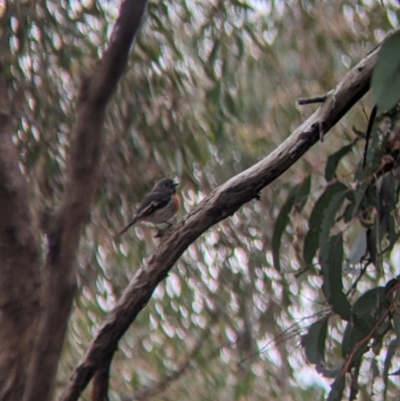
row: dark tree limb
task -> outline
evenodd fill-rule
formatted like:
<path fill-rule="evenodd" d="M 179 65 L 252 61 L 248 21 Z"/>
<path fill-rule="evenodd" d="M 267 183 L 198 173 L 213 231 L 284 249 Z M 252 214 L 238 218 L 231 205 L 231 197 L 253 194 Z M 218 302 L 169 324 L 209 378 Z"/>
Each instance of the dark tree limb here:
<path fill-rule="evenodd" d="M 42 292 L 42 313 L 40 320 L 29 371 L 28 381 L 24 395 L 24 401 L 47 401 L 51 399 L 53 391 L 56 371 L 64 339 L 75 288 L 75 257 L 82 227 L 88 216 L 93 196 L 96 189 L 102 145 L 102 129 L 106 107 L 126 66 L 133 39 L 140 25 L 141 18 L 145 10 L 146 0 L 125 0 L 122 4 L 109 45 L 102 58 L 98 63 L 92 76 L 82 84 L 76 121 L 72 133 L 70 157 L 68 167 L 66 188 L 60 206 L 46 224 L 46 234 L 48 246 L 44 272 L 44 278 Z"/>
<path fill-rule="evenodd" d="M 12 7 L 5 7 L 5 13 L 1 19 L 2 26 L 0 30 L 0 400 L 18 400 L 22 398 L 27 375 L 27 367 L 32 349 L 39 310 L 40 290 L 40 251 L 37 221 L 33 212 L 30 208 L 28 184 L 20 168 L 20 157 L 19 152 L 13 140 L 16 133 L 13 130 L 11 106 L 13 103 L 10 78 L 8 71 L 9 67 L 13 63 L 9 44 L 12 31 L 10 20 L 13 14 Z"/>
<path fill-rule="evenodd" d="M 91 401 L 109 401 L 108 393 L 109 385 L 109 381 L 110 369 L 113 356 L 115 352 L 110 352 L 103 360 L 102 364 L 96 372 L 93 379 L 91 397 Z"/>
<path fill-rule="evenodd" d="M 27 367 L 34 339 L 35 327 L 37 322 L 36 318 L 39 312 L 40 286 L 40 251 L 37 225 L 30 209 L 28 185 L 20 169 L 20 159 L 19 152 L 13 141 L 10 106 L 13 102 L 7 97 L 8 93 L 5 75 L 3 71 L 3 64 L 4 60 L 0 60 L 0 400 L 21 399 L 27 374 Z"/>
<path fill-rule="evenodd" d="M 172 227 L 171 231 L 164 236 L 159 246 L 139 270 L 112 311 L 108 315 L 79 365 L 75 369 L 69 383 L 61 397 L 61 401 L 74 401 L 78 398 L 110 350 L 116 349 L 118 342 L 139 313 L 144 308 L 158 284 L 166 277 L 169 271 L 188 246 L 209 228 L 233 214 L 245 203 L 258 197 L 259 192 L 283 173 L 292 165 L 340 120 L 355 103 L 362 98 L 369 88 L 372 71 L 376 61 L 377 49 L 371 53 L 346 75 L 342 81 L 331 91 L 325 101 L 312 116 L 297 129 L 275 151 L 255 165 L 234 177 L 216 189 L 196 207 L 179 223 Z"/>

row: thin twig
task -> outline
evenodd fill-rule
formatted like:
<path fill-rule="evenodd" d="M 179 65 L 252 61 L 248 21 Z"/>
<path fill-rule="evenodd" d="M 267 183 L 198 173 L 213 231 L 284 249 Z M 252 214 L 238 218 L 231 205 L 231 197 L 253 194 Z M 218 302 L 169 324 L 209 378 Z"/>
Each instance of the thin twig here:
<path fill-rule="evenodd" d="M 319 103 L 324 103 L 328 96 L 328 94 L 326 94 L 322 95 L 313 97 L 305 98 L 299 98 L 297 101 L 298 105 L 303 105 Z"/>

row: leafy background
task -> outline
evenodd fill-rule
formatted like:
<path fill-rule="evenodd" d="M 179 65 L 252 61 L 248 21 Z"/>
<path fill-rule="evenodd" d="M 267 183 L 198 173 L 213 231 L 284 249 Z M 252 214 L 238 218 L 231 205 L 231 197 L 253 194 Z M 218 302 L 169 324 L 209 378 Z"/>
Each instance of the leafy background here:
<path fill-rule="evenodd" d="M 228 220 L 212 228 L 187 250 L 123 339 L 113 361 L 110 399 L 123 400 L 145 394 L 154 400 L 185 399 L 262 400 L 278 396 L 288 400 L 320 399 L 326 393 L 334 400 L 357 395 L 362 399 L 393 397 L 398 391 L 398 364 L 397 267 L 399 256 L 397 215 L 399 128 L 397 109 L 378 116 L 371 135 L 366 169 L 362 169 L 365 133 L 373 100 L 370 94 L 347 115 L 328 136 L 291 169 L 262 193 L 261 201 L 248 204 Z M 178 176 L 183 204 L 180 218 L 215 187 L 272 152 L 317 106 L 297 106 L 296 99 L 326 93 L 398 24 L 399 6 L 396 1 L 226 1 L 151 1 L 126 72 L 107 114 L 105 145 L 97 197 L 82 240 L 77 265 L 79 286 L 58 376 L 60 392 L 103 319 L 143 261 L 157 245 L 152 227 L 137 226 L 119 240 L 113 236 L 128 221 L 139 201 L 159 177 Z M 115 2 L 90 0 L 79 2 L 43 0 L 0 2 L 1 54 L 9 54 L 6 73 L 14 91 L 15 137 L 37 211 L 54 208 L 64 188 L 63 178 L 79 83 L 91 70 L 106 44 L 119 8 Z M 340 376 L 340 369 L 354 350 L 352 378 Z M 360 348 L 355 346 L 369 335 Z"/>

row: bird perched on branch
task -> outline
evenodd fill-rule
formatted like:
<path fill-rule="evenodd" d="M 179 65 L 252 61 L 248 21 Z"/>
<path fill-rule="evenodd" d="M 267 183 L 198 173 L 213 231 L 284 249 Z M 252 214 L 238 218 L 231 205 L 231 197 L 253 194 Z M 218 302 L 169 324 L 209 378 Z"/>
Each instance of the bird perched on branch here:
<path fill-rule="evenodd" d="M 142 221 L 150 222 L 156 225 L 159 224 L 166 223 L 173 217 L 174 217 L 178 210 L 180 205 L 180 200 L 176 192 L 176 186 L 180 185 L 168 177 L 157 182 L 150 193 L 145 196 L 132 220 L 124 229 L 120 231 L 118 235 L 125 233 L 128 229 L 136 223 Z"/>

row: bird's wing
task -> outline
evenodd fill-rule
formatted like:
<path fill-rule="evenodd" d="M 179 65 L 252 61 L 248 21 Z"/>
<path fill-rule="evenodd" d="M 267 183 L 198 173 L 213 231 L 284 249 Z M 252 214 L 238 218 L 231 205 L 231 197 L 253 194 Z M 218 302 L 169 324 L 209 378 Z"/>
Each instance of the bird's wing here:
<path fill-rule="evenodd" d="M 171 200 L 170 194 L 165 194 L 161 192 L 152 192 L 147 195 L 144 199 L 140 205 L 138 209 L 135 217 L 138 219 L 147 217 L 151 215 L 154 211 L 162 208 L 167 206 Z"/>
<path fill-rule="evenodd" d="M 155 210 L 160 209 L 168 205 L 171 200 L 171 195 L 158 192 L 153 192 L 145 196 L 136 213 L 131 222 L 122 230 L 117 234 L 120 235 L 124 233 L 133 225 L 139 220 L 147 217 L 151 215 Z"/>

